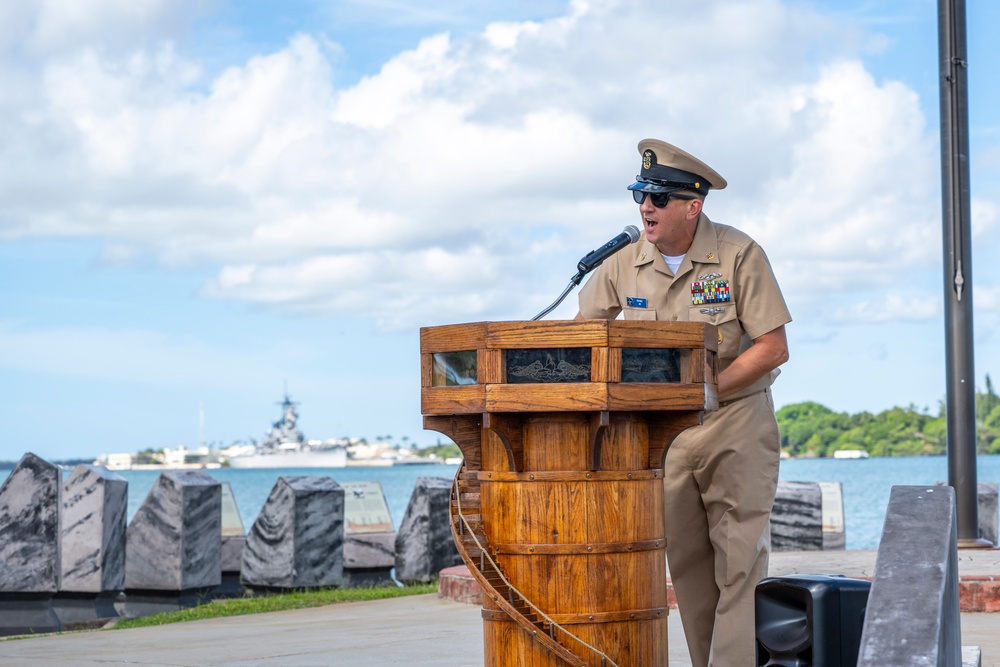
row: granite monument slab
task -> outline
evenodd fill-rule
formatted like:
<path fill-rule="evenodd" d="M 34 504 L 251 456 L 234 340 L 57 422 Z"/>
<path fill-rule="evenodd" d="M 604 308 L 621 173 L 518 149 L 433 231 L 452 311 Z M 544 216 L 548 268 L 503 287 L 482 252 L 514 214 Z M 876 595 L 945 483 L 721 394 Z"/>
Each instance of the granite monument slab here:
<path fill-rule="evenodd" d="M 26 452 L 0 488 L 0 614 L 0 634 L 8 635 L 35 632 L 51 632 L 60 630 L 60 623 L 53 610 L 51 598 L 59 589 L 61 576 L 60 525 L 61 469 L 31 453 Z"/>
<path fill-rule="evenodd" d="M 462 560 L 454 544 L 450 527 L 450 515 L 451 479 L 438 477 L 419 477 L 417 481 L 397 536 L 395 545 L 396 559 L 396 578 L 403 583 L 428 583 L 436 578 L 442 569 L 462 564 Z"/>
<path fill-rule="evenodd" d="M 822 489 L 817 482 L 808 482 L 780 481 L 778 485 L 771 516 L 771 546 L 773 551 L 823 550 L 823 542 Z"/>
<path fill-rule="evenodd" d="M 247 536 L 241 570 L 242 583 L 251 587 L 287 589 L 338 586 L 342 584 L 344 563 L 344 490 L 332 478 L 316 476 L 281 476 L 277 481 Z"/>
<path fill-rule="evenodd" d="M 125 586 L 125 541 L 127 522 L 128 482 L 121 476 L 104 468 L 80 463 L 63 485 L 62 504 L 62 577 L 61 588 L 55 599 L 56 612 L 64 626 L 90 622 L 119 616 L 113 602 Z"/>
<path fill-rule="evenodd" d="M 128 525 L 126 535 L 126 589 L 154 591 L 181 591 L 217 586 L 221 580 L 221 488 L 219 482 L 200 470 L 173 470 L 163 472 Z"/>

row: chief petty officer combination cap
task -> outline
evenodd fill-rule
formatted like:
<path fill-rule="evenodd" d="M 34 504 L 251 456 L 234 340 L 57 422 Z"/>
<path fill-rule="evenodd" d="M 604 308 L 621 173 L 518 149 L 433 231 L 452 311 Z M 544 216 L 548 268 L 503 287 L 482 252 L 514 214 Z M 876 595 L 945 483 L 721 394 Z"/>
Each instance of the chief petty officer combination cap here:
<path fill-rule="evenodd" d="M 727 186 L 726 180 L 712 168 L 688 153 L 668 143 L 653 139 L 644 139 L 638 143 L 638 149 L 642 157 L 641 171 L 635 183 L 627 187 L 631 190 L 653 193 L 669 193 L 681 190 L 687 190 L 706 195 L 710 189 L 722 190 Z"/>

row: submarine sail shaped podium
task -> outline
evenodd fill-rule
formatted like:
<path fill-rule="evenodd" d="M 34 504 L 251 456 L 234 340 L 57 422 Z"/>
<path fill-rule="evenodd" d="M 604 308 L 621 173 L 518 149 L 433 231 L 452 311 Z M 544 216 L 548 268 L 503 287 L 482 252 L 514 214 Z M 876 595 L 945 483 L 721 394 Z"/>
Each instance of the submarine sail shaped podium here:
<path fill-rule="evenodd" d="M 613 666 L 667 664 L 667 614 L 663 490 L 663 465 L 669 443 L 684 429 L 700 423 L 703 411 L 717 408 L 717 332 L 710 324 L 687 322 L 583 320 L 575 321 L 484 322 L 423 328 L 420 333 L 421 405 L 425 428 L 447 435 L 461 448 L 465 460 L 456 474 L 451 501 L 451 529 L 459 552 L 483 590 L 484 654 L 487 667 L 568 665 Z"/>

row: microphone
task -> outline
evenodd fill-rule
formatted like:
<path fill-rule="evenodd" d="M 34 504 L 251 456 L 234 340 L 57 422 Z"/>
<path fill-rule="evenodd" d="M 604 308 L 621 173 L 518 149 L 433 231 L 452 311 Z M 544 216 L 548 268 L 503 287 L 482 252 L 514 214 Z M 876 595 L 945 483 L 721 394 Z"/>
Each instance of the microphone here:
<path fill-rule="evenodd" d="M 623 232 L 604 245 L 592 251 L 583 257 L 578 264 L 578 276 L 581 278 L 601 264 L 606 259 L 619 251 L 628 245 L 637 241 L 640 237 L 640 233 L 637 227 L 633 225 L 629 225 L 625 227 Z"/>
<path fill-rule="evenodd" d="M 578 273 L 571 278 L 569 283 L 560 296 L 549 306 L 533 318 L 532 321 L 539 320 L 553 310 L 562 302 L 572 289 L 579 285 L 584 276 L 602 263 L 606 259 L 628 245 L 637 241 L 641 234 L 635 225 L 627 225 L 623 232 L 604 245 L 592 251 L 583 257 L 578 264 Z"/>

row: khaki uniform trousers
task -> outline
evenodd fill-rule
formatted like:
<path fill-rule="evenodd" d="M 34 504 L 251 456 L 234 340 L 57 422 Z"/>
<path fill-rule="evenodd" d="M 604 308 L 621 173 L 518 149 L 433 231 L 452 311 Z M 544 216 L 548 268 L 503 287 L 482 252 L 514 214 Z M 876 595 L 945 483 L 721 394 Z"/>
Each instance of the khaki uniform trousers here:
<path fill-rule="evenodd" d="M 740 667 L 756 664 L 754 597 L 756 584 L 767 575 L 770 540 L 769 520 L 777 485 L 780 445 L 770 388 L 729 403 L 723 402 L 718 411 L 706 412 L 703 425 L 683 431 L 669 447 L 665 463 L 665 521 L 669 569 L 693 667 Z"/>

